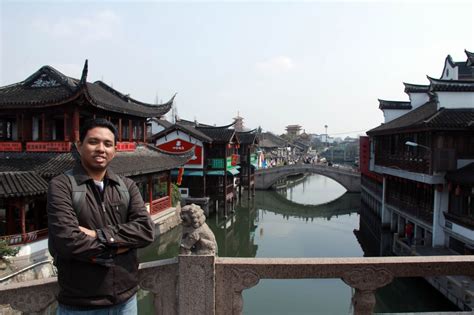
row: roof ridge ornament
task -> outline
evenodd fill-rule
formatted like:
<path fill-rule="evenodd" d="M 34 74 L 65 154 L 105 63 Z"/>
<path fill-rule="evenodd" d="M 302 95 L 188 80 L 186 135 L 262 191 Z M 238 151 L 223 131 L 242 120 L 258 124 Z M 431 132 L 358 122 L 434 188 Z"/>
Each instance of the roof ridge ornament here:
<path fill-rule="evenodd" d="M 80 82 L 79 86 L 83 86 L 85 85 L 87 81 L 88 69 L 88 59 L 86 59 L 84 65 Z"/>

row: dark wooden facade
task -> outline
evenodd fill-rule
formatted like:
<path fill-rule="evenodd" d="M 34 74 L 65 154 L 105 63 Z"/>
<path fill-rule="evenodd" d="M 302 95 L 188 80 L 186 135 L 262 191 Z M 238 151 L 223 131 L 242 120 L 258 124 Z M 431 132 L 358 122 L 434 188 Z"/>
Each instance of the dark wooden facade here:
<path fill-rule="evenodd" d="M 236 132 L 240 142 L 240 146 L 238 151 L 240 156 L 240 172 L 239 195 L 240 198 L 242 194 L 242 186 L 247 190 L 247 198 L 249 199 L 255 195 L 255 171 L 257 167 L 258 162 L 257 151 L 258 140 L 257 135 L 254 130 L 249 132 Z"/>
<path fill-rule="evenodd" d="M 117 154 L 110 167 L 117 173 L 136 180 L 152 215 L 171 206 L 170 185 L 170 170 L 185 163 L 191 156 L 187 154 L 176 156 L 168 156 L 146 144 L 146 123 L 148 118 L 161 116 L 170 110 L 173 100 L 161 105 L 146 104 L 135 100 L 117 91 L 100 81 L 93 83 L 87 82 L 88 65 L 86 60 L 81 79 L 70 78 L 51 67 L 44 66 L 24 81 L 0 88 L 0 158 L 2 162 L 0 166 L 0 238 L 7 240 L 11 245 L 31 242 L 47 236 L 46 207 L 47 180 L 73 167 L 75 163 L 74 143 L 79 141 L 79 130 L 84 121 L 91 118 L 104 118 L 114 123 L 118 130 Z"/>

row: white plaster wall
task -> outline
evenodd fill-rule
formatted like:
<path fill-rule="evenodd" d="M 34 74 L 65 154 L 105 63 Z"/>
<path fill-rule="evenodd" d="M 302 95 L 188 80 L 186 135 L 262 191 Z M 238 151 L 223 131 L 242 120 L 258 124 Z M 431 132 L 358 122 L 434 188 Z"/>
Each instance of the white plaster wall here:
<path fill-rule="evenodd" d="M 177 130 L 169 134 L 158 139 L 157 140 L 155 144 L 156 146 L 178 139 L 184 140 L 194 144 L 202 147 L 202 150 L 203 160 L 205 155 L 203 144 L 202 141 L 199 140 L 181 131 Z M 203 166 L 202 162 L 200 165 L 191 165 L 189 164 L 185 165 L 186 169 L 193 169 L 191 168 L 201 169 Z"/>
<path fill-rule="evenodd" d="M 164 130 L 165 128 L 154 121 L 152 121 L 151 124 L 151 129 L 152 135 L 156 134 Z"/>
<path fill-rule="evenodd" d="M 458 78 L 458 67 L 451 67 L 451 66 L 447 60 L 446 59 L 445 64 L 444 71 L 441 77 L 441 79 L 446 80 L 457 80 Z"/>
<path fill-rule="evenodd" d="M 438 97 L 439 103 L 438 107 L 451 108 L 474 108 L 474 92 L 436 92 Z"/>
<path fill-rule="evenodd" d="M 409 112 L 409 110 L 388 109 L 387 109 L 384 109 L 383 112 L 384 118 L 384 122 L 386 123 L 399 117 Z"/>
<path fill-rule="evenodd" d="M 48 239 L 44 239 L 42 240 L 24 245 L 21 246 L 19 251 L 16 257 L 26 256 L 27 255 L 31 255 L 39 251 L 44 250 L 48 248 Z"/>
<path fill-rule="evenodd" d="M 160 145 L 168 142 L 174 140 L 178 139 L 178 138 L 189 142 L 200 146 L 204 146 L 203 145 L 202 141 L 199 140 L 181 131 L 174 131 L 174 132 L 167 134 L 166 137 L 164 136 L 159 139 L 157 139 L 156 144 L 156 145 Z"/>
<path fill-rule="evenodd" d="M 415 109 L 419 107 L 429 101 L 429 95 L 426 93 L 409 93 L 409 97 L 412 107 L 412 109 Z"/>

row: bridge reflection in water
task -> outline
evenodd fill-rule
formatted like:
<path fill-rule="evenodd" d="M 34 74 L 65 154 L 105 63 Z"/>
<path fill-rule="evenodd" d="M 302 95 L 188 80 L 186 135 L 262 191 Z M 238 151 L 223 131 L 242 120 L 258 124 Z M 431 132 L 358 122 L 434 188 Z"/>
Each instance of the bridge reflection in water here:
<path fill-rule="evenodd" d="M 275 191 L 258 191 L 253 201 L 241 200 L 234 217 L 221 221 L 211 217 L 211 224 L 219 244 L 219 256 L 224 257 L 341 257 L 382 256 L 380 243 L 382 239 L 377 228 L 376 221 L 360 218 L 358 213 L 362 207 L 359 193 L 346 193 L 332 201 L 317 205 L 303 205 L 291 201 Z M 292 313 L 337 314 L 346 314 L 350 311 L 351 289 L 340 280 L 323 279 L 311 280 L 276 280 L 271 279 L 260 281 L 256 287 L 243 291 L 244 314 L 288 314 Z M 381 312 L 431 311 L 452 311 L 457 309 L 422 279 L 415 278 L 396 279 L 390 284 L 376 291 L 376 311 Z M 311 193 L 311 189 L 307 186 L 307 193 Z M 385 239 L 384 245 L 391 242 Z M 372 251 L 364 251 L 372 247 Z"/>

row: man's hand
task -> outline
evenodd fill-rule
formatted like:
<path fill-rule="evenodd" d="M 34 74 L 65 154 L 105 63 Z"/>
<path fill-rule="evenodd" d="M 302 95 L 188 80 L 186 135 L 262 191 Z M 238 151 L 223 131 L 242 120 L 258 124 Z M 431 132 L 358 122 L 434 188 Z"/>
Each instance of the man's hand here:
<path fill-rule="evenodd" d="M 84 227 L 80 226 L 79 225 L 79 229 L 88 236 L 92 237 L 93 238 L 97 238 L 97 234 L 95 230 L 88 229 Z"/>

